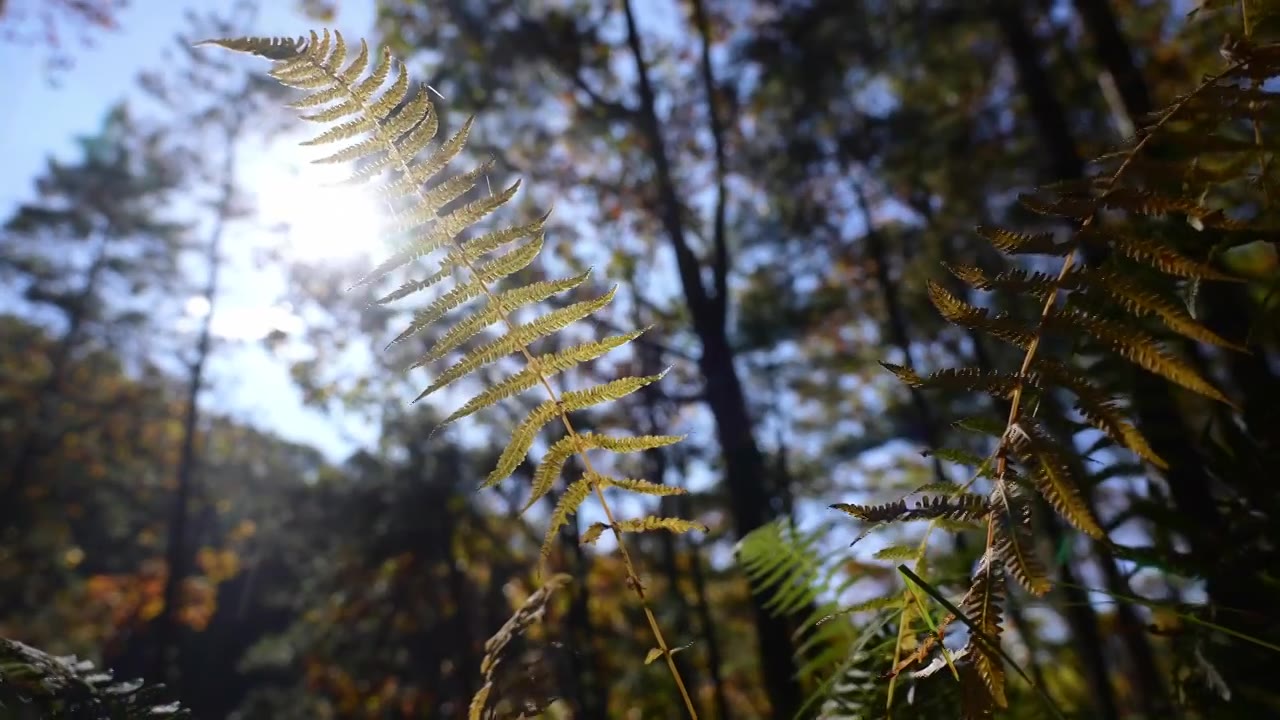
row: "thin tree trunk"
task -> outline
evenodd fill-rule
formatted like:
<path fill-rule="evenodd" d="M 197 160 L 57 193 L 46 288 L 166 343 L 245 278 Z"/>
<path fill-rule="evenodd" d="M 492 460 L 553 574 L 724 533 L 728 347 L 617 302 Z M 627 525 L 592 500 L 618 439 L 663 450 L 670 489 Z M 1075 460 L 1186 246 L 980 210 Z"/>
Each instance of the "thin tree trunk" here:
<path fill-rule="evenodd" d="M 4 489 L 0 494 L 0 506 L 4 521 L 0 528 L 0 532 L 6 532 L 19 521 L 22 503 L 20 497 L 34 475 L 35 465 L 43 454 L 49 450 L 58 434 L 49 427 L 53 421 L 49 408 L 55 404 L 50 396 L 57 396 L 61 391 L 62 380 L 72 353 L 78 343 L 86 319 L 89 301 L 97 291 L 102 273 L 106 268 L 108 258 L 107 253 L 113 238 L 113 229 L 109 227 L 102 231 L 82 285 L 73 302 L 67 316 L 67 328 L 50 353 L 49 374 L 37 390 L 38 411 L 10 466 Z"/>
<path fill-rule="evenodd" d="M 199 419 L 199 395 L 203 388 L 207 362 L 212 348 L 212 323 L 216 309 L 223 237 L 232 214 L 235 185 L 236 151 L 234 143 L 239 134 L 242 120 L 238 115 L 226 131 L 226 153 L 221 171 L 221 193 L 215 208 L 215 216 L 206 247 L 207 276 L 203 293 L 209 306 L 200 326 L 195 355 L 190 366 L 186 403 L 182 425 L 183 431 L 166 551 L 167 574 L 163 592 L 163 607 L 157 618 L 152 677 L 176 686 L 181 680 L 176 670 L 180 666 L 181 642 L 178 613 L 182 583 L 192 563 L 188 526 L 191 494 L 199 461 L 196 450 Z"/>
<path fill-rule="evenodd" d="M 1189 515 L 1192 529 L 1204 531 L 1190 538 L 1193 552 L 1208 571 L 1207 586 L 1210 597 L 1222 605 L 1244 611 L 1245 630 L 1255 635 L 1265 635 L 1274 628 L 1268 626 L 1277 593 L 1256 580 L 1260 573 L 1242 572 L 1216 561 L 1215 554 L 1230 543 L 1230 528 L 1212 504 L 1198 506 L 1214 519 L 1208 526 L 1196 519 L 1199 514 Z M 1109 3 L 1105 0 L 1074 0 L 1074 4 L 1094 43 L 1096 53 L 1113 80 L 1133 126 L 1155 110 L 1153 96 Z M 1271 367 L 1264 348 L 1250 354 L 1227 351 L 1225 365 L 1242 407 L 1241 415 L 1249 434 L 1262 446 L 1280 439 L 1280 380 Z M 1238 287 L 1208 282 L 1201 292 L 1208 320 L 1227 337 L 1244 343 L 1249 329 L 1249 317 L 1240 309 L 1251 304 Z M 1186 463 L 1196 459 L 1184 452 L 1184 456 L 1163 455 L 1172 467 L 1167 475 L 1173 500 L 1180 510 L 1195 502 L 1214 503 L 1205 484 L 1188 487 L 1193 481 L 1207 482 L 1207 478 L 1192 476 Z M 1246 476 L 1236 484 L 1237 489 L 1258 508 L 1274 508 L 1274 494 L 1266 485 Z M 1243 660 L 1238 675 L 1241 686 L 1265 687 L 1269 681 L 1261 663 Z M 1191 354 L 1198 350 L 1190 341 L 1182 343 Z M 1143 674 L 1159 671 L 1144 669 Z"/>
<path fill-rule="evenodd" d="M 700 620 L 702 641 L 707 650 L 708 673 L 712 686 L 717 715 L 720 720 L 729 720 L 730 716 L 722 678 L 723 658 L 716 630 L 714 617 L 707 596 L 702 554 L 698 545 L 691 543 L 689 550 L 691 557 L 691 578 L 694 588 L 694 605 L 693 610 Z M 687 497 L 676 497 L 676 506 L 681 517 L 687 517 L 689 510 Z"/>
<path fill-rule="evenodd" d="M 890 274 L 890 262 L 883 238 L 873 222 L 863 188 L 855 183 L 852 188 L 864 227 L 863 240 L 866 246 L 868 257 L 874 264 L 877 283 L 886 310 L 891 340 L 903 355 L 907 366 L 915 366 L 908 329 L 908 324 L 897 287 Z M 908 392 L 916 414 L 920 433 L 930 450 L 940 449 L 940 436 L 938 424 L 933 411 L 920 388 L 911 387 Z M 932 454 L 932 468 L 937 482 L 942 483 L 950 482 L 940 458 Z M 956 537 L 958 545 L 963 537 L 958 533 Z"/>
<path fill-rule="evenodd" d="M 701 265 L 687 243 L 681 204 L 657 116 L 655 96 L 630 0 L 623 0 L 628 43 L 637 70 L 641 128 L 649 140 L 660 203 L 660 219 L 673 248 L 684 294 L 702 349 L 698 364 L 706 383 L 707 402 L 716 422 L 716 434 L 724 457 L 731 512 L 739 538 L 774 518 L 765 478 L 763 456 L 753 434 L 753 426 L 727 334 L 726 321 L 727 298 L 724 293 L 728 262 L 725 238 L 716 238 L 715 286 L 721 293 L 709 295 L 701 277 Z M 787 619 L 774 617 L 762 606 L 767 598 L 753 593 L 755 627 L 759 639 L 762 675 L 774 716 L 792 716 L 800 707 L 801 693 L 792 656 L 793 649 Z"/>

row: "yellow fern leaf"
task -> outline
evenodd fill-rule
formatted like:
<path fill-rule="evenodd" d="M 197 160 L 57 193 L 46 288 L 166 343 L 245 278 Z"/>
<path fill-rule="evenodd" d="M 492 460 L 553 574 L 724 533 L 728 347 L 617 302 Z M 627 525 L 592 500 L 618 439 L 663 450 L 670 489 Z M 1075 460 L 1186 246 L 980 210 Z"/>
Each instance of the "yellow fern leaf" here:
<path fill-rule="evenodd" d="M 704 532 L 708 531 L 707 527 L 699 523 L 677 518 L 662 518 L 654 516 L 647 516 L 643 518 L 618 521 L 613 527 L 618 533 L 629 532 L 646 532 L 664 530 L 675 533 L 684 533 L 696 530 Z M 609 525 L 597 522 L 592 524 L 582 535 L 581 543 L 585 545 L 593 544 L 601 535 L 604 531 L 610 529 Z"/>
<path fill-rule="evenodd" d="M 1165 351 L 1158 340 L 1136 328 L 1086 312 L 1077 308 L 1066 307 L 1052 309 L 1046 316 L 1049 321 L 1060 326 L 1069 326 L 1092 336 L 1113 351 L 1145 369 L 1188 389 L 1228 405 L 1234 405 L 1219 390 L 1202 378 L 1189 363 Z"/>
<path fill-rule="evenodd" d="M 1037 423 L 1026 419 L 1014 427 L 1010 447 L 1022 460 L 1029 469 L 1034 483 L 1040 492 L 1059 514 L 1083 532 L 1097 539 L 1104 538 L 1104 533 L 1079 493 L 1079 480 L 1072 476 L 1064 451 Z"/>
<path fill-rule="evenodd" d="M 495 468 L 483 483 L 488 487 L 508 477 L 528 453 L 540 428 L 559 417 L 569 434 L 536 474 L 533 499 L 546 492 L 572 453 L 588 449 L 568 414 L 623 397 L 663 376 L 623 378 L 583 389 L 557 393 L 549 378 L 635 338 L 633 334 L 585 344 L 554 354 L 533 356 L 530 343 L 600 309 L 613 298 L 613 289 L 605 297 L 575 303 L 519 325 L 511 317 L 518 310 L 579 286 L 588 274 L 495 290 L 534 260 L 543 245 L 542 221 L 466 240 L 461 237 L 474 225 L 509 202 L 521 186 L 518 180 L 499 192 L 466 200 L 494 165 L 491 161 L 441 179 L 444 169 L 461 153 L 474 120 L 468 119 L 460 130 L 433 151 L 426 150 L 440 124 L 424 86 L 412 87 L 406 70 L 384 48 L 373 70 L 368 70 L 370 56 L 366 44 L 349 64 L 343 36 L 327 32 L 298 40 L 233 39 L 211 42 L 230 49 L 257 54 L 276 61 L 270 74 L 284 84 L 307 92 L 295 107 L 309 111 L 302 118 L 329 126 L 303 145 L 344 144 L 316 163 L 360 161 L 347 183 L 360 184 L 379 178 L 372 188 L 388 198 L 396 250 L 355 284 L 368 285 L 421 258 L 443 253 L 439 270 L 426 278 L 405 282 L 377 302 L 399 300 L 455 277 L 458 283 L 420 311 L 392 344 L 404 341 L 437 321 L 447 324 L 435 344 L 413 367 L 444 359 L 494 323 L 502 323 L 506 334 L 467 351 L 428 388 L 419 399 L 508 354 L 519 353 L 527 360 L 524 370 L 475 397 L 446 421 L 450 422 L 534 385 L 543 385 L 548 396 L 517 425 Z M 583 454 L 584 476 L 570 485 L 555 509 L 543 546 L 544 562 L 553 536 L 603 478 L 592 469 L 589 458 Z M 597 441 L 601 449 L 655 447 L 671 439 L 669 435 Z M 663 491 L 637 481 L 617 481 L 614 486 L 634 492 L 660 495 Z M 643 603 L 638 576 L 625 549 L 622 556 L 632 586 Z M 509 242 L 528 237 L 530 242 L 497 258 L 487 256 Z M 658 645 L 665 646 L 660 629 L 651 623 Z M 394 81 L 382 88 L 395 69 Z M 661 527 L 680 527 L 673 520 Z M 483 303 L 470 308 L 472 299 Z"/>
<path fill-rule="evenodd" d="M 976 307 L 957 298 L 936 282 L 929 280 L 928 287 L 930 300 L 944 317 L 950 322 L 969 328 L 986 332 L 1017 347 L 1024 348 L 1029 345 L 1034 335 L 1033 331 L 1021 323 L 1003 315 L 992 316 L 988 310 Z"/>
<path fill-rule="evenodd" d="M 600 477 L 592 472 L 585 472 L 582 476 L 570 484 L 557 502 L 550 517 L 540 552 L 541 557 L 544 562 L 550 555 L 552 545 L 560 530 L 568 524 L 570 515 L 574 514 L 582 504 L 591 494 Z"/>
<path fill-rule="evenodd" d="M 646 451 L 678 442 L 683 438 L 676 436 L 658 436 L 616 437 L 590 432 L 564 436 L 550 447 L 535 470 L 530 497 L 520 512 L 523 513 L 552 488 L 556 479 L 560 477 L 567 460 L 574 455 L 593 449 L 602 449 L 621 453 Z M 607 485 L 620 487 L 644 494 L 659 494 L 642 485 L 643 481 L 613 479 L 601 476 Z M 655 486 L 661 488 L 670 486 Z"/>
<path fill-rule="evenodd" d="M 537 339 L 551 334 L 593 313 L 606 305 L 612 300 L 616 288 L 605 295 L 592 300 L 583 301 L 558 309 L 524 324 L 511 327 L 506 335 L 476 347 L 442 373 L 432 385 L 420 395 L 419 399 L 441 389 L 505 355 L 517 352 Z M 431 360 L 425 357 L 415 362 L 409 369 L 427 364 Z M 600 342 L 610 345 L 623 336 L 617 336 Z M 624 341 L 610 347 L 612 349 L 628 341 Z M 643 332 L 635 330 L 635 337 Z"/>
<path fill-rule="evenodd" d="M 1120 303 L 1129 312 L 1139 317 L 1155 315 L 1171 330 L 1193 340 L 1245 352 L 1246 348 L 1223 338 L 1191 317 L 1183 304 L 1169 300 L 1153 290 L 1145 288 L 1137 280 L 1110 270 L 1088 270 L 1086 277 Z"/>
<path fill-rule="evenodd" d="M 487 388 L 445 419 L 442 425 L 451 423 L 536 385 L 543 379 L 551 377 L 578 364 L 597 358 L 633 339 L 637 332 L 578 345 L 553 353 L 535 356 L 529 366 L 513 375 Z M 481 360 L 505 349 L 505 354 L 516 350 L 506 347 L 516 343 L 495 343 L 472 352 L 481 353 Z M 420 395 L 419 399 L 442 386 L 439 380 Z"/>

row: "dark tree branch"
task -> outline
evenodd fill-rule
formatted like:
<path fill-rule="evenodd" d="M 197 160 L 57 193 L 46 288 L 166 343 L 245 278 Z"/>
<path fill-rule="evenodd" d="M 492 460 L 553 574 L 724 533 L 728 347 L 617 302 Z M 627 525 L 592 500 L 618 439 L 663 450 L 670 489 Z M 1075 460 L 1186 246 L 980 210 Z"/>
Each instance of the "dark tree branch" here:
<path fill-rule="evenodd" d="M 724 126 L 718 108 L 715 83 L 710 56 L 710 31 L 703 0 L 693 0 L 694 17 L 702 41 L 701 54 L 701 72 L 707 103 L 710 128 L 714 144 L 717 196 L 714 213 L 713 232 L 714 259 L 713 264 L 714 288 L 714 311 L 723 322 L 727 312 L 728 300 L 727 280 L 729 263 L 729 255 L 726 226 L 726 214 L 727 192 L 726 182 L 727 164 L 725 148 Z"/>

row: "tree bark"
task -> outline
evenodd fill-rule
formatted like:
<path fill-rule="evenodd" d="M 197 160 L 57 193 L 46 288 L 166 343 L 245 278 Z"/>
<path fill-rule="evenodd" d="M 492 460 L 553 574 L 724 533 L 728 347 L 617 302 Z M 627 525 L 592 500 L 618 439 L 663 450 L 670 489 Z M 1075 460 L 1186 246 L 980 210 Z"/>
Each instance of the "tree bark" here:
<path fill-rule="evenodd" d="M 200 415 L 199 395 L 203 388 L 206 366 L 212 347 L 212 325 L 216 304 L 222 260 L 221 251 L 226 226 L 232 214 L 235 185 L 236 151 L 234 146 L 244 119 L 237 114 L 226 129 L 226 153 L 221 171 L 220 197 L 215 207 L 215 217 L 206 246 L 207 277 L 203 292 L 209 306 L 200 327 L 193 360 L 190 365 L 186 402 L 182 424 L 183 432 L 166 551 L 167 575 L 163 590 L 163 606 L 157 617 L 152 677 L 176 688 L 181 680 L 176 670 L 181 666 L 180 631 L 177 614 L 182 583 L 192 564 L 191 549 L 187 544 L 193 540 L 188 529 L 191 496 L 199 463 L 196 447 Z"/>
<path fill-rule="evenodd" d="M 725 313 L 728 298 L 709 295 L 701 277 L 701 266 L 687 242 L 681 204 L 657 116 L 655 97 L 630 0 L 624 2 L 628 45 L 637 68 L 640 126 L 649 141 L 660 201 L 660 219 L 676 256 L 678 273 L 696 334 L 703 345 L 698 364 L 706 383 L 706 399 L 716 422 L 716 433 L 726 467 L 725 476 L 736 533 L 740 537 L 774 519 L 764 471 L 763 454 L 758 447 L 732 348 L 728 340 Z M 792 657 L 789 623 L 783 618 L 775 618 L 763 607 L 766 597 L 754 595 L 755 625 L 760 647 L 761 669 L 774 716 L 789 717 L 800 708 L 801 694 Z M 715 287 L 724 288 L 728 260 L 724 237 L 716 240 L 718 262 L 714 265 Z"/>

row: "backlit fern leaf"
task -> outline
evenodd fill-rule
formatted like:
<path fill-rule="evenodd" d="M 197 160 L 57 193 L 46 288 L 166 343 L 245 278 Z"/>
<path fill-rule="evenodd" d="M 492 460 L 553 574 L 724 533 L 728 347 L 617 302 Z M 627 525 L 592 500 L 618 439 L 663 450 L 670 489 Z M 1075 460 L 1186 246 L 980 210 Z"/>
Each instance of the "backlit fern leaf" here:
<path fill-rule="evenodd" d="M 1007 521 L 994 526 L 995 534 L 993 548 L 996 558 L 1003 561 L 1006 571 L 1029 592 L 1036 596 L 1042 596 L 1048 592 L 1051 585 L 1047 570 L 1036 554 L 1031 529 L 1031 515 L 1030 508 L 1016 483 L 999 483 L 996 487 L 993 503 L 999 508 Z"/>
<path fill-rule="evenodd" d="M 1236 282 L 1240 280 L 1225 273 L 1204 262 L 1188 257 L 1169 245 L 1126 229 L 1110 228 L 1096 228 L 1092 226 L 1081 231 L 1079 237 L 1083 242 L 1103 245 L 1132 260 L 1149 266 L 1167 275 L 1184 278 Z"/>
<path fill-rule="evenodd" d="M 492 169 L 492 161 L 445 177 L 445 171 L 463 150 L 474 121 L 468 120 L 453 136 L 429 150 L 438 130 L 438 118 L 425 85 L 411 85 L 406 69 L 384 48 L 370 69 L 370 52 L 362 40 L 357 56 L 347 63 L 348 48 L 341 34 L 325 31 L 302 40 L 224 39 L 205 42 L 276 61 L 269 74 L 285 85 L 308 92 L 293 107 L 308 110 L 301 119 L 330 125 L 303 145 L 343 145 L 316 163 L 362 162 L 348 183 L 368 184 L 388 199 L 397 249 L 355 285 L 367 285 L 419 259 L 436 257 L 437 269 L 425 278 L 407 281 L 375 302 L 386 304 L 440 286 L 441 291 L 390 344 L 403 343 L 436 322 L 445 329 L 412 367 L 429 365 L 457 353 L 461 355 L 417 399 L 456 383 L 483 367 L 513 354 L 524 359 L 523 369 L 482 391 L 445 420 L 445 425 L 538 385 L 547 396 L 518 424 L 483 488 L 507 479 L 528 454 L 543 426 L 559 420 L 566 434 L 538 466 L 530 503 L 549 492 L 570 457 L 579 457 L 586 472 L 561 495 L 544 540 L 544 562 L 551 539 L 594 491 L 616 536 L 630 585 L 643 603 L 644 591 L 621 538 L 624 531 L 660 528 L 680 532 L 702 527 L 692 522 L 648 517 L 634 520 L 615 520 L 602 492 L 607 485 L 639 494 L 665 494 L 654 486 L 637 480 L 612 482 L 594 470 L 588 450 L 636 451 L 675 442 L 670 436 L 609 440 L 576 431 L 570 414 L 622 398 L 663 376 L 623 377 L 581 389 L 559 390 L 552 384 L 556 376 L 625 344 L 639 333 L 631 333 L 545 355 L 534 355 L 530 344 L 602 309 L 613 298 L 614 290 L 594 299 L 578 301 L 519 324 L 513 318 L 517 312 L 573 290 L 586 282 L 590 273 L 521 283 L 517 274 L 532 264 L 543 248 L 543 219 L 466 239 L 461 235 L 514 198 L 519 181 L 498 192 L 467 199 Z M 662 635 L 647 608 L 654 634 L 691 713 L 697 717 Z M 496 324 L 503 334 L 467 349 L 470 341 Z"/>
<path fill-rule="evenodd" d="M 593 523 L 582 533 L 581 543 L 585 545 L 593 544 L 605 530 L 613 529 L 617 532 L 623 532 L 632 533 L 664 530 L 677 533 L 681 533 L 699 530 L 703 532 L 707 531 L 706 526 L 696 522 L 675 518 L 663 518 L 652 516 L 641 518 L 624 520 L 610 525 L 603 523 Z"/>
<path fill-rule="evenodd" d="M 906 499 L 875 506 L 865 506 L 847 503 L 839 503 L 831 505 L 832 509 L 837 509 L 858 519 L 873 523 L 902 522 L 916 520 L 946 518 L 962 520 L 976 520 L 985 517 L 990 511 L 985 497 L 970 493 L 959 493 L 946 496 L 923 497 L 915 506 L 908 506 Z"/>
<path fill-rule="evenodd" d="M 1023 233 L 1011 231 L 1003 228 L 990 226 L 978 226 L 976 231 L 1000 251 L 1009 254 L 1067 255 L 1071 247 L 1069 243 L 1056 243 L 1052 233 Z"/>
<path fill-rule="evenodd" d="M 1057 327 L 1058 331 L 1090 337 L 1110 350 L 1141 367 L 1188 389 L 1224 403 L 1231 403 L 1219 390 L 1202 378 L 1198 372 L 1186 361 L 1167 351 L 1156 338 L 1131 325 L 1097 315 L 1076 307 L 1052 308 L 1046 318 L 1048 323 Z"/>
<path fill-rule="evenodd" d="M 1095 538 L 1102 538 L 1104 534 L 1080 493 L 1080 479 L 1073 476 L 1066 454 L 1071 451 L 1061 447 L 1037 422 L 1027 419 L 1018 424 L 1010 435 L 1009 448 L 1022 460 L 1035 487 L 1058 512 L 1078 529 Z"/>

